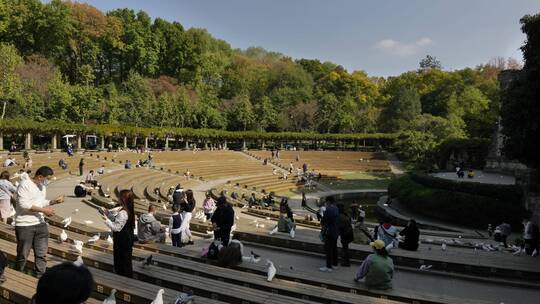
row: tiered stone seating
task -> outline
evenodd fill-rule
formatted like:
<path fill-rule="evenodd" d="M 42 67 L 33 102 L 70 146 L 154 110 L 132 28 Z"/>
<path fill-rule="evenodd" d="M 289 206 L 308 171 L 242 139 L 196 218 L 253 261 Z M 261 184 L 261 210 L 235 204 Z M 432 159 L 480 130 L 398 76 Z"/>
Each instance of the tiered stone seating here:
<path fill-rule="evenodd" d="M 391 172 L 387 160 L 382 152 L 361 152 L 339 151 L 280 151 L 280 159 L 275 158 L 271 160 L 285 169 L 288 169 L 292 161 L 294 168 L 301 168 L 305 162 L 308 166 L 309 170 L 313 170 L 324 175 L 334 176 L 339 175 L 344 172 Z M 259 158 L 271 158 L 271 151 L 249 151 L 248 154 Z M 295 161 L 298 155 L 299 161 Z"/>

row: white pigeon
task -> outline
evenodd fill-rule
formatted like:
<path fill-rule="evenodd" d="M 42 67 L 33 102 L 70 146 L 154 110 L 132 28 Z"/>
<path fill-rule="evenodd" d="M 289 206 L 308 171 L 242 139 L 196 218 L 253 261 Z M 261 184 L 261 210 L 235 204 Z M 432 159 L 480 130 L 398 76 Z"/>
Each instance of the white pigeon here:
<path fill-rule="evenodd" d="M 84 220 L 85 225 L 88 225 L 93 224 L 93 221 L 89 220 Z"/>
<path fill-rule="evenodd" d="M 290 233 L 290 237 L 293 238 L 295 238 L 295 229 L 291 229 Z"/>
<path fill-rule="evenodd" d="M 113 240 L 111 236 L 109 235 L 107 238 L 107 242 L 109 245 L 113 245 Z"/>
<path fill-rule="evenodd" d="M 94 243 L 100 239 L 100 233 L 98 233 L 98 234 L 91 237 L 87 242 L 88 243 Z"/>
<path fill-rule="evenodd" d="M 155 298 L 151 303 L 152 304 L 162 304 L 164 303 L 163 300 L 164 289 L 160 289 L 157 293 L 156 297 Z"/>
<path fill-rule="evenodd" d="M 103 302 L 103 304 L 116 304 L 116 299 L 115 297 L 116 289 L 112 289 L 110 294 Z"/>
<path fill-rule="evenodd" d="M 424 271 L 428 270 L 432 268 L 432 265 L 421 265 L 419 269 L 419 270 Z"/>
<path fill-rule="evenodd" d="M 75 214 L 79 212 L 79 209 L 76 208 L 76 210 L 75 208 L 73 213 Z"/>
<path fill-rule="evenodd" d="M 72 248 L 81 254 L 82 254 L 83 245 L 84 243 L 82 241 L 78 240 L 74 240 L 73 243 Z"/>
<path fill-rule="evenodd" d="M 266 261 L 267 267 L 268 265 L 267 274 L 267 281 L 270 282 L 272 281 L 275 275 L 277 270 L 276 269 L 274 265 L 271 261 L 267 259 Z"/>
<path fill-rule="evenodd" d="M 238 220 L 240 219 L 239 216 L 235 216 L 235 219 Z"/>
<path fill-rule="evenodd" d="M 393 243 L 389 243 L 391 244 L 388 244 L 385 248 L 388 252 L 392 250 L 394 248 L 394 244 Z"/>
<path fill-rule="evenodd" d="M 166 210 L 167 210 L 167 205 L 165 204 L 163 204 L 163 209 Z"/>
<path fill-rule="evenodd" d="M 271 220 L 271 218 L 269 217 L 264 218 L 267 220 Z"/>
<path fill-rule="evenodd" d="M 447 243 L 443 243 L 441 246 L 441 248 L 444 252 L 445 251 L 447 247 L 446 244 Z"/>
<path fill-rule="evenodd" d="M 62 229 L 62 230 L 59 237 L 62 242 L 65 242 L 68 238 L 68 236 L 66 232 Z"/>
<path fill-rule="evenodd" d="M 79 267 L 84 265 L 84 260 L 83 262 L 82 256 L 79 255 L 74 263 L 76 266 L 80 266 Z"/>
<path fill-rule="evenodd" d="M 235 231 L 236 231 L 236 227 L 237 229 L 236 224 L 234 224 L 231 228 L 231 233 Z"/>
<path fill-rule="evenodd" d="M 260 228 L 264 228 L 266 226 L 264 224 L 260 224 L 259 226 Z"/>
<path fill-rule="evenodd" d="M 66 217 L 68 218 L 64 218 L 61 223 L 64 224 L 64 228 L 66 228 L 71 224 L 72 220 L 72 218 L 70 217 Z"/>
<path fill-rule="evenodd" d="M 271 235 L 275 234 L 278 230 L 278 227 L 277 226 L 273 228 L 269 233 Z M 259 227 L 257 223 L 257 229 Z"/>
<path fill-rule="evenodd" d="M 534 249 L 534 250 L 531 255 L 532 257 L 533 255 L 533 257 L 538 255 L 539 254 L 537 250 L 538 249 Z"/>

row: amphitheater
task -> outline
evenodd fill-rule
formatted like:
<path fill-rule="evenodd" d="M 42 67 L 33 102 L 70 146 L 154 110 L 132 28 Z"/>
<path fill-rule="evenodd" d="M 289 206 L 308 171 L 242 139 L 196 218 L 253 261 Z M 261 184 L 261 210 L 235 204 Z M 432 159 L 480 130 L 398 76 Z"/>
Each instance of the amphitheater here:
<path fill-rule="evenodd" d="M 48 266 L 78 258 L 78 253 L 72 251 L 70 245 L 75 240 L 86 240 L 99 232 L 102 238 L 94 243 L 85 243 L 82 257 L 95 279 L 94 294 L 86 303 L 100 303 L 115 289 L 118 303 L 151 303 L 158 289 L 165 288 L 165 303 L 172 301 L 178 292 L 192 292 L 195 296 L 195 303 L 258 303 L 263 304 L 306 303 L 532 303 L 540 297 L 540 264 L 533 257 L 514 257 L 508 251 L 492 252 L 478 250 L 480 245 L 491 242 L 483 231 L 452 227 L 435 227 L 426 221 L 419 251 L 408 252 L 397 249 L 391 252 L 396 267 L 394 289 L 387 291 L 368 290 L 362 283 L 354 283 L 353 278 L 360 263 L 372 250 L 360 239 L 351 245 L 352 268 L 341 267 L 332 273 L 322 273 L 317 270 L 324 262 L 323 246 L 318 237 L 319 224 L 300 205 L 298 198 L 302 191 L 307 192 L 309 206 L 315 209 L 319 197 L 353 195 L 358 202 L 386 207 L 384 181 L 397 172 L 384 152 L 320 151 L 281 151 L 279 158 L 271 158 L 271 151 L 238 151 L 204 150 L 200 151 L 152 151 L 153 165 L 135 168 L 136 161 L 148 159 L 148 152 L 122 151 L 92 151 L 80 152 L 71 157 L 61 152 L 32 153 L 33 169 L 46 164 L 55 170 L 55 179 L 48 188 L 48 196 L 66 195 L 66 202 L 55 206 L 56 215 L 48 218 L 50 236 Z M 215 196 L 223 192 L 235 207 L 236 229 L 234 233 L 244 244 L 247 250 L 252 250 L 261 255 L 262 261 L 258 263 L 245 262 L 234 268 L 223 268 L 201 257 L 201 250 L 210 244 L 212 236 L 210 223 L 195 219 L 191 222 L 196 244 L 179 248 L 171 246 L 169 240 L 164 244 L 136 244 L 134 251 L 134 278 L 130 279 L 114 274 L 112 269 L 112 247 L 106 243 L 108 232 L 96 208 L 114 206 L 120 190 L 131 189 L 136 196 L 136 214 L 145 213 L 151 203 L 158 207 L 157 218 L 166 225 L 171 211 L 166 203 L 168 190 L 178 184 L 194 191 L 199 210 L 205 193 L 210 192 Z M 272 235 L 268 233 L 277 222 L 278 213 L 269 208 L 247 208 L 242 197 L 253 193 L 259 198 L 272 192 L 277 197 L 288 196 L 298 225 L 295 239 L 281 233 Z M 7 281 L 0 285 L 2 303 L 30 303 L 37 281 L 31 272 L 23 273 L 6 268 Z M 105 166 L 105 173 L 97 178 L 102 187 L 83 199 L 73 197 L 73 187 L 82 180 L 88 171 Z M 11 225 L 0 224 L 0 249 L 12 262 L 16 254 L 15 232 Z M 320 179 L 306 189 L 293 175 L 305 164 Z M 277 269 L 276 279 L 271 282 L 266 281 L 265 258 L 273 261 Z M 62 228 L 61 220 L 72 216 L 73 223 L 66 228 L 69 238 L 64 244 L 57 241 Z M 13 153 L 18 165 L 7 169 L 14 175 L 24 162 L 21 154 Z M 140 262 L 152 253 L 155 264 L 143 268 Z M 78 165 L 82 157 L 85 163 L 83 177 L 79 176 Z M 60 169 L 57 162 L 63 158 L 69 166 L 66 170 Z M 366 224 L 366 230 L 372 229 L 377 223 L 370 219 Z M 123 169 L 126 161 L 133 163 L 133 169 Z M 418 270 L 423 265 L 433 265 L 429 271 Z M 33 257 L 29 256 L 29 269 L 33 268 Z M 292 163 L 293 173 L 284 178 Z M 447 250 L 441 250 L 441 243 L 447 243 Z"/>

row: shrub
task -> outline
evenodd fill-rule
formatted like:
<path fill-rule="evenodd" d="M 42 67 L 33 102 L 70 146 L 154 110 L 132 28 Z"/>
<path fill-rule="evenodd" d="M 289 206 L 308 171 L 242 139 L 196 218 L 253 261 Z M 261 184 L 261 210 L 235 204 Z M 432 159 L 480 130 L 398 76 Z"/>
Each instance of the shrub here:
<path fill-rule="evenodd" d="M 498 224 L 503 221 L 507 221 L 515 227 L 519 224 L 524 211 L 520 201 L 512 201 L 481 195 L 438 188 L 428 187 L 416 182 L 409 176 L 404 176 L 391 182 L 388 189 L 390 197 L 397 198 L 402 205 L 422 215 L 448 222 L 478 228 L 486 228 L 488 224 Z"/>
<path fill-rule="evenodd" d="M 445 190 L 456 192 L 462 192 L 474 195 L 478 195 L 501 199 L 506 201 L 517 202 L 521 201 L 522 195 L 521 189 L 516 185 L 501 185 L 480 183 L 467 181 L 465 182 L 450 180 L 417 172 L 410 174 L 411 179 L 418 183 L 428 187 Z"/>

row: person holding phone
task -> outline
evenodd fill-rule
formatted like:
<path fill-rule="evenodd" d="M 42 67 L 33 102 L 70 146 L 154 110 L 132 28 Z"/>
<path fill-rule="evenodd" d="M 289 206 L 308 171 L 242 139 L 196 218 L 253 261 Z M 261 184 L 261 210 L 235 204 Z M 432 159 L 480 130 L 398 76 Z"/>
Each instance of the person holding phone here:
<path fill-rule="evenodd" d="M 33 178 L 22 179 L 17 189 L 17 195 L 18 199 L 16 203 L 15 229 L 17 241 L 17 249 L 16 266 L 18 270 L 23 271 L 26 263 L 27 258 L 31 248 L 34 252 L 35 270 L 39 278 L 46 271 L 46 256 L 48 249 L 48 236 L 49 238 L 48 226 L 43 216 L 51 216 L 55 214 L 54 209 L 49 206 L 64 202 L 64 197 L 60 196 L 53 200 L 46 200 L 46 189 L 50 179 L 54 173 L 50 167 L 42 166 L 35 173 Z"/>

